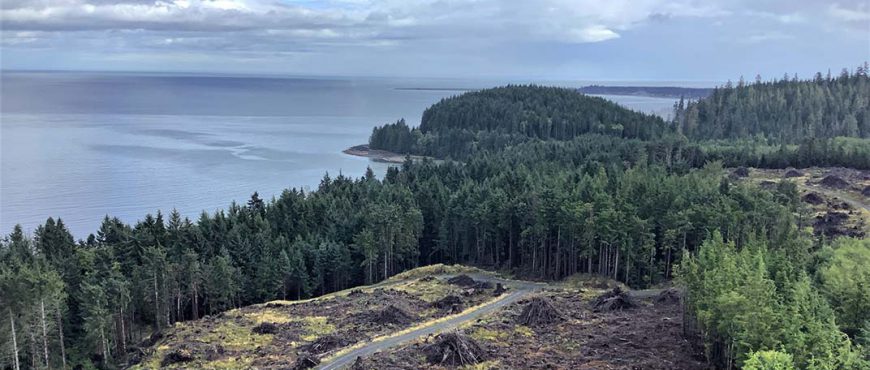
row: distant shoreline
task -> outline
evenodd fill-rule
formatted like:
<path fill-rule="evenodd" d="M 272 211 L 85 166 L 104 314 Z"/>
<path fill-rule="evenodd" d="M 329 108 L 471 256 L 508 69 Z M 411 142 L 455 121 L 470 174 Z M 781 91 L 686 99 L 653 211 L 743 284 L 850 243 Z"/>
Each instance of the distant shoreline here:
<path fill-rule="evenodd" d="M 361 145 L 357 145 L 344 150 L 341 152 L 350 155 L 369 158 L 377 162 L 396 164 L 401 164 L 405 162 L 406 156 L 396 153 L 384 150 L 372 149 L 366 144 Z"/>
<path fill-rule="evenodd" d="M 658 98 L 667 98 L 680 99 L 678 98 L 695 99 L 704 98 L 710 95 L 714 89 L 710 88 L 696 88 L 663 86 L 611 86 L 591 85 L 576 89 L 580 92 L 585 94 L 606 95 L 638 96 Z"/>
<path fill-rule="evenodd" d="M 606 95 L 629 96 L 636 96 L 658 98 L 667 98 L 678 99 L 682 97 L 688 99 L 697 99 L 709 96 L 713 90 L 712 88 L 697 88 L 670 86 L 616 86 L 590 85 L 575 89 L 583 94 Z M 481 89 L 456 87 L 398 87 L 394 90 L 407 91 L 442 91 L 469 92 L 478 91 Z"/>
<path fill-rule="evenodd" d="M 433 87 L 432 88 L 426 87 L 399 87 L 394 90 L 415 91 L 449 91 L 466 92 L 477 91 L 481 89 L 465 88 L 451 88 L 447 87 L 443 88 Z"/>

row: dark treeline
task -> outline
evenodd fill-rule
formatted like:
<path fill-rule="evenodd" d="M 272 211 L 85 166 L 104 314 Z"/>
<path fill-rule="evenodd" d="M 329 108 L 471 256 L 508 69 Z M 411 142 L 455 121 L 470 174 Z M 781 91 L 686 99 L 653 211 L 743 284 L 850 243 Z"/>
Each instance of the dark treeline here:
<path fill-rule="evenodd" d="M 786 76 L 777 81 L 763 82 L 759 76 L 753 84 L 741 80 L 735 85 L 730 82 L 723 87 L 715 89 L 709 97 L 697 101 L 679 102 L 676 107 L 675 116 L 676 127 L 686 136 L 701 139 L 737 139 L 755 136 L 765 138 L 778 143 L 795 143 L 808 138 L 831 138 L 839 136 L 870 138 L 870 81 L 867 63 L 852 73 L 845 69 L 836 77 L 819 73 L 811 80 L 800 80 Z"/>
<path fill-rule="evenodd" d="M 761 168 L 786 168 L 790 167 L 803 168 L 814 166 L 832 166 L 847 167 L 866 170 L 870 169 L 870 140 L 846 137 L 818 139 L 811 138 L 802 140 L 796 145 L 790 145 L 782 143 L 777 145 L 770 144 L 765 140 L 725 140 L 707 141 L 694 145 L 702 161 L 712 161 L 721 160 L 725 166 L 732 167 L 743 166 Z"/>
<path fill-rule="evenodd" d="M 774 265 L 787 271 L 812 271 L 821 266 L 831 266 L 836 277 L 835 253 L 826 253 L 828 243 L 806 234 L 807 210 L 800 204 L 796 185 L 785 181 L 772 191 L 729 181 L 720 163 L 709 164 L 700 146 L 672 133 L 662 120 L 628 111 L 612 103 L 554 89 L 534 87 L 508 87 L 480 93 L 508 96 L 483 99 L 481 110 L 512 124 L 500 127 L 497 119 L 483 119 L 479 131 L 455 130 L 446 120 L 472 115 L 483 116 L 461 97 L 444 100 L 427 111 L 427 126 L 412 144 L 431 148 L 432 136 L 466 131 L 470 140 L 450 154 L 465 161 L 409 161 L 377 180 L 370 171 L 360 179 L 325 177 L 316 191 L 287 190 L 274 199 L 263 200 L 255 193 L 245 205 L 233 204 L 227 209 L 189 221 L 176 213 L 148 215 L 131 226 L 108 216 L 95 234 L 76 242 L 61 222 L 50 219 L 30 236 L 17 227 L 0 245 L 0 310 L 8 335 L 0 335 L 1 365 L 19 369 L 81 365 L 114 368 L 126 363 L 130 346 L 178 321 L 195 319 L 234 307 L 271 300 L 309 297 L 380 280 L 411 267 L 433 263 L 466 263 L 508 271 L 527 277 L 557 279 L 579 272 L 606 276 L 640 288 L 673 278 L 681 260 L 689 288 L 713 273 L 720 262 L 690 263 L 717 239 L 737 250 L 776 250 L 783 256 Z M 772 342 L 713 327 L 734 327 L 744 316 L 705 315 L 708 305 L 746 285 L 740 279 L 710 297 L 692 290 L 699 324 L 712 348 L 728 348 L 711 354 L 711 359 L 743 363 L 753 350 L 783 350 L 798 359 L 818 358 L 826 364 L 844 364 L 858 352 L 850 346 L 863 343 L 859 334 L 829 342 L 837 354 L 823 353 L 786 341 Z M 838 335 L 843 303 L 855 301 L 854 290 L 846 286 L 840 296 L 814 301 L 821 313 L 801 316 L 805 323 L 835 330 L 824 335 Z M 577 114 L 588 105 L 596 118 L 578 126 L 552 118 Z M 510 142 L 494 140 L 481 149 L 478 140 L 502 136 L 520 139 Z M 785 336 L 805 330 L 797 327 L 785 329 L 769 324 Z M 735 299 L 734 308 L 747 309 L 755 302 Z M 787 314 L 785 305 L 771 306 L 779 318 Z M 850 311 L 853 328 L 864 322 Z M 410 133 L 403 121 L 393 126 Z M 814 281 L 808 294 L 819 294 Z"/>
<path fill-rule="evenodd" d="M 401 154 L 408 154 L 415 150 L 420 134 L 419 130 L 413 130 L 406 124 L 404 119 L 402 119 L 392 124 L 387 124 L 383 126 L 375 128 L 369 140 L 369 148 L 387 150 Z"/>

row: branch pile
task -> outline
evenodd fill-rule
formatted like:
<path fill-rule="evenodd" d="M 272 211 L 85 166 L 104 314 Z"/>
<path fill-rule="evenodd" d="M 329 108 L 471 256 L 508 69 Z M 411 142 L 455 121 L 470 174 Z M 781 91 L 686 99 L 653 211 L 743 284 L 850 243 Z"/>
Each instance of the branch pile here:
<path fill-rule="evenodd" d="M 804 175 L 803 173 L 793 168 L 787 169 L 784 175 L 784 177 L 789 178 L 800 177 Z"/>
<path fill-rule="evenodd" d="M 269 322 L 263 322 L 252 329 L 253 332 L 257 334 L 274 334 L 278 332 L 278 327 L 276 324 Z"/>
<path fill-rule="evenodd" d="M 664 290 L 658 295 L 655 299 L 657 303 L 676 303 L 680 302 L 681 295 L 679 290 L 675 288 L 671 288 Z"/>
<path fill-rule="evenodd" d="M 303 370 L 312 368 L 320 364 L 320 360 L 316 357 L 308 354 L 303 354 L 298 357 L 292 369 L 295 370 Z"/>
<path fill-rule="evenodd" d="M 820 181 L 821 185 L 829 188 L 840 189 L 844 189 L 850 186 L 849 182 L 840 177 L 836 175 L 829 175 L 825 177 Z"/>
<path fill-rule="evenodd" d="M 335 348 L 344 347 L 352 343 L 348 339 L 332 335 L 325 335 L 318 338 L 314 341 L 308 344 L 299 347 L 300 352 L 306 352 L 317 355 L 328 352 Z"/>
<path fill-rule="evenodd" d="M 625 292 L 618 287 L 596 298 L 593 302 L 593 311 L 597 312 L 604 311 L 612 311 L 628 309 L 638 306 L 633 299 Z"/>
<path fill-rule="evenodd" d="M 173 364 L 193 361 L 194 359 L 193 355 L 190 349 L 186 348 L 179 348 L 167 353 L 161 362 L 161 367 L 166 367 Z"/>
<path fill-rule="evenodd" d="M 449 309 L 455 312 L 461 311 L 463 303 L 462 298 L 455 295 L 448 295 L 432 303 L 432 306 L 439 309 Z"/>
<path fill-rule="evenodd" d="M 538 296 L 530 299 L 528 304 L 524 308 L 517 320 L 519 324 L 532 327 L 533 326 L 541 326 L 563 321 L 564 317 L 553 305 L 549 299 Z"/>
<path fill-rule="evenodd" d="M 429 345 L 424 348 L 424 352 L 428 361 L 432 364 L 456 367 L 474 365 L 484 361 L 485 353 L 483 349 L 472 339 L 462 334 L 454 332 L 437 335 L 434 343 Z"/>
<path fill-rule="evenodd" d="M 507 291 L 507 290 L 501 283 L 497 283 L 494 292 L 493 290 L 493 295 L 495 296 L 499 296 Z"/>
<path fill-rule="evenodd" d="M 468 275 L 462 274 L 448 279 L 448 283 L 454 285 L 470 287 L 475 285 L 476 281 Z"/>
<path fill-rule="evenodd" d="M 416 317 L 404 309 L 393 304 L 389 304 L 384 308 L 368 313 L 368 321 L 383 325 L 391 324 L 396 325 L 406 325 L 416 321 Z"/>

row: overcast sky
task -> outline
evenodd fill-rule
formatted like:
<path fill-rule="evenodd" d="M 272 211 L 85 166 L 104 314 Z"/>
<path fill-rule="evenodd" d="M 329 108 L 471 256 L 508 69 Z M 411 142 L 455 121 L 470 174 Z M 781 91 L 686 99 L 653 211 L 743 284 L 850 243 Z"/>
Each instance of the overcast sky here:
<path fill-rule="evenodd" d="M 870 0 L 355 0 L 2 0 L 2 69 L 99 70 L 213 72 L 262 74 L 514 78 L 566 80 L 678 80 L 719 81 L 745 76 L 778 77 L 787 72 L 809 77 L 813 72 L 851 68 L 870 59 Z"/>

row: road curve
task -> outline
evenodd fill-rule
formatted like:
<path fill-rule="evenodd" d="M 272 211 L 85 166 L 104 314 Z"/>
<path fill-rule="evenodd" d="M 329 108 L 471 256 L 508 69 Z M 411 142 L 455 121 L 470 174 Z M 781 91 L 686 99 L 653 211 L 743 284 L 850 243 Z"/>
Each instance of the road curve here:
<path fill-rule="evenodd" d="M 501 283 L 510 288 L 506 296 L 496 301 L 482 304 L 476 309 L 470 312 L 457 314 L 443 321 L 398 335 L 366 344 L 321 364 L 317 369 L 326 370 L 332 370 L 341 369 L 352 364 L 357 358 L 371 355 L 377 352 L 407 343 L 419 338 L 456 328 L 462 324 L 481 317 L 520 300 L 531 293 L 545 286 L 544 284 L 499 279 L 480 274 L 468 274 L 476 280 L 482 280 L 494 283 Z M 440 278 L 448 278 L 448 275 Z"/>

